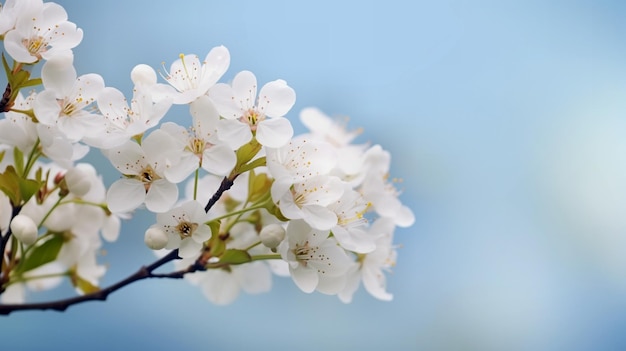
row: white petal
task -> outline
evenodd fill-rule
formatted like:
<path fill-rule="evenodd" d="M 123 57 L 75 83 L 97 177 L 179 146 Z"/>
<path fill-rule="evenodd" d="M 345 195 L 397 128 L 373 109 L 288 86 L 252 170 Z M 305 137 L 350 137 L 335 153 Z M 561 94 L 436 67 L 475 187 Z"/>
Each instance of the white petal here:
<path fill-rule="evenodd" d="M 176 185 L 171 183 L 164 179 L 159 179 L 151 183 L 150 187 L 145 197 L 146 208 L 151 212 L 160 213 L 167 211 L 171 208 L 178 199 L 178 189 Z"/>
<path fill-rule="evenodd" d="M 282 80 L 275 80 L 277 81 L 270 82 L 264 85 L 259 94 L 259 99 L 258 108 L 269 117 L 281 117 L 287 114 L 288 111 L 292 108 L 295 103 L 296 97 L 295 91 Z"/>
<path fill-rule="evenodd" d="M 338 220 L 336 214 L 332 211 L 325 207 L 316 205 L 310 205 L 302 208 L 302 212 L 304 213 L 303 219 L 310 225 L 314 228 L 321 230 L 328 230 L 332 228 L 337 225 Z"/>
<path fill-rule="evenodd" d="M 224 142 L 233 149 L 237 149 L 244 144 L 249 142 L 252 138 L 252 133 L 248 125 L 241 122 L 237 120 L 233 120 L 223 119 L 225 120 L 220 120 L 217 126 L 218 136 L 220 140 Z"/>
<path fill-rule="evenodd" d="M 111 185 L 107 192 L 107 204 L 109 209 L 114 213 L 129 212 L 137 208 L 145 199 L 145 189 L 143 185 L 140 181 L 132 179 L 120 179 Z"/>
<path fill-rule="evenodd" d="M 294 132 L 290 121 L 285 118 L 279 117 L 280 118 L 267 119 L 259 123 L 256 134 L 257 140 L 264 146 L 274 148 L 278 148 L 287 144 L 292 137 Z"/>
<path fill-rule="evenodd" d="M 181 241 L 179 251 L 179 256 L 182 258 L 192 258 L 198 255 L 199 254 L 202 247 L 202 244 L 195 241 L 190 238 L 186 238 Z"/>
<path fill-rule="evenodd" d="M 209 91 L 209 96 L 214 103 L 218 111 L 221 116 L 227 119 L 236 119 L 242 116 L 243 112 L 236 99 L 232 88 L 229 84 L 220 83 L 212 87 Z"/>
<path fill-rule="evenodd" d="M 203 277 L 202 291 L 207 299 L 213 303 L 219 305 L 224 305 L 232 303 L 238 296 L 240 291 L 240 287 L 237 281 L 233 277 L 231 273 L 218 269 L 214 269 L 202 273 Z"/>
<path fill-rule="evenodd" d="M 243 289 L 246 293 L 253 294 L 261 293 L 270 291 L 272 283 L 271 273 L 268 267 L 265 263 L 256 261 L 248 264 L 236 267 L 233 267 L 233 273 L 237 274 L 237 276 Z"/>
<path fill-rule="evenodd" d="M 74 86 L 77 76 L 76 71 L 71 60 L 63 57 L 49 60 L 42 66 L 42 81 L 45 89 L 55 91 L 58 97 L 64 97 L 69 95 L 73 86 Z"/>
<path fill-rule="evenodd" d="M 317 286 L 319 279 L 318 274 L 312 269 L 304 267 L 299 267 L 296 269 L 290 269 L 291 274 L 292 278 L 295 283 L 303 292 L 308 293 L 312 293 Z"/>
<path fill-rule="evenodd" d="M 213 174 L 220 175 L 228 175 L 236 164 L 237 160 L 236 155 L 230 147 L 226 145 L 215 145 L 204 151 L 202 162 L 202 168 Z"/>
<path fill-rule="evenodd" d="M 195 155 L 190 153 L 186 153 L 180 158 L 179 162 L 172 166 L 167 168 L 164 172 L 166 179 L 171 182 L 177 184 L 183 181 L 197 169 L 199 168 L 199 158 Z"/>
<path fill-rule="evenodd" d="M 230 64 L 230 54 L 227 48 L 223 46 L 219 46 L 211 49 L 205 58 L 202 70 L 203 70 L 199 89 L 203 94 L 220 79 L 227 70 Z"/>
<path fill-rule="evenodd" d="M 385 301 L 391 301 L 394 296 L 386 291 L 386 281 L 385 277 L 380 269 L 363 269 L 362 275 L 362 279 L 365 289 L 373 296 L 378 299 Z"/>
<path fill-rule="evenodd" d="M 257 85 L 257 81 L 255 76 L 252 72 L 248 71 L 242 71 L 237 74 L 233 80 L 232 85 L 233 95 L 240 108 L 245 111 L 255 106 L 256 101 Z"/>
<path fill-rule="evenodd" d="M 133 175 L 137 175 L 142 170 L 146 163 L 144 152 L 142 148 L 136 142 L 128 141 L 120 146 L 107 150 L 106 155 L 115 168 L 117 168 L 122 174 Z"/>

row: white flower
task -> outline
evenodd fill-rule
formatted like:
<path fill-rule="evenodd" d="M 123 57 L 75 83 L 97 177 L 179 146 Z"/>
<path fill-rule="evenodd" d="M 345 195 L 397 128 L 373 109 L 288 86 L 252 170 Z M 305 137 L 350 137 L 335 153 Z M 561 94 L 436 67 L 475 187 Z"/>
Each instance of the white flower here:
<path fill-rule="evenodd" d="M 352 190 L 348 184 L 346 184 L 344 193 L 338 201 L 328 206 L 338 217 L 337 225 L 330 229 L 334 236 L 343 248 L 347 250 L 359 253 L 365 253 L 373 251 L 376 247 L 375 242 L 376 236 L 368 235 L 367 230 L 368 221 L 363 217 L 370 205 L 359 192 Z"/>
<path fill-rule="evenodd" d="M 332 119 L 316 108 L 304 108 L 300 114 L 300 118 L 303 124 L 310 130 L 310 134 L 304 135 L 314 140 L 320 140 L 326 142 L 334 148 L 337 160 L 336 167 L 331 173 L 354 185 L 359 185 L 364 175 L 362 171 L 364 162 L 364 154 L 367 144 L 350 144 L 362 132 L 361 128 L 354 131 L 347 131 L 345 127 L 347 120 L 343 122 Z"/>
<path fill-rule="evenodd" d="M 294 281 L 299 288 L 306 293 L 310 293 L 317 289 L 324 293 L 333 294 L 340 292 L 345 286 L 345 274 L 352 262 L 345 252 L 337 243 L 335 239 L 329 236 L 329 232 L 313 229 L 302 220 L 293 220 L 287 226 L 287 239 L 279 247 L 279 251 L 283 259 L 289 263 L 289 270 Z"/>
<path fill-rule="evenodd" d="M 283 178 L 275 180 L 271 188 L 271 196 L 280 209 L 281 213 L 287 218 L 292 219 L 302 219 L 315 228 L 322 230 L 328 230 L 337 225 L 338 219 L 336 213 L 331 210 L 327 206 L 337 201 L 342 195 L 344 191 L 344 184 L 339 178 L 330 176 L 320 175 L 292 184 L 289 179 Z"/>
<path fill-rule="evenodd" d="M 343 291 L 339 293 L 338 297 L 345 303 L 349 303 L 358 287 L 361 280 L 365 288 L 370 294 L 376 298 L 385 301 L 391 301 L 394 296 L 386 291 L 386 280 L 383 271 L 388 271 L 395 265 L 397 253 L 394 246 L 392 245 L 394 226 L 393 221 L 387 218 L 381 218 L 374 222 L 369 231 L 369 235 L 376 236 L 376 249 L 370 253 L 358 255 L 357 263 L 350 268 L 347 274 L 347 282 Z"/>
<path fill-rule="evenodd" d="M 218 126 L 218 130 L 220 137 L 235 149 L 251 140 L 254 135 L 259 143 L 264 146 L 276 148 L 285 145 L 293 135 L 293 129 L 290 122 L 284 117 L 294 104 L 296 98 L 295 91 L 283 80 L 275 80 L 264 85 L 261 89 L 257 100 L 257 81 L 253 73 L 248 71 L 242 71 L 235 76 L 231 86 L 226 84 L 217 84 L 210 90 L 209 95 L 214 101 L 221 116 L 225 118 Z"/>
<path fill-rule="evenodd" d="M 296 137 L 281 148 L 266 148 L 266 157 L 268 169 L 273 178 L 278 179 L 286 177 L 293 183 L 315 176 L 328 174 L 335 167 L 337 160 L 335 152 L 328 143 L 315 141 L 300 137 Z"/>
<path fill-rule="evenodd" d="M 230 61 L 230 54 L 226 47 L 222 46 L 218 46 L 213 48 L 207 55 L 203 62 L 200 62 L 198 56 L 193 54 L 187 55 L 181 54 L 179 59 L 173 62 L 168 73 L 163 76 L 166 81 L 174 87 L 177 91 L 173 96 L 173 100 L 174 104 L 187 104 L 193 101 L 199 97 L 206 94 L 211 87 L 219 80 L 229 67 Z"/>
<path fill-rule="evenodd" d="M 188 201 L 182 205 L 174 208 L 167 212 L 157 214 L 157 226 L 166 233 L 168 237 L 168 241 L 165 248 L 170 249 L 179 249 L 179 256 L 183 258 L 189 258 L 198 254 L 202 248 L 203 242 L 207 240 L 211 237 L 211 230 L 209 226 L 204 223 L 209 220 L 208 216 L 204 211 L 204 206 L 196 201 Z"/>
<path fill-rule="evenodd" d="M 107 149 L 119 146 L 135 136 L 140 135 L 158 124 L 168 111 L 171 105 L 171 98 L 162 98 L 155 102 L 151 90 L 142 85 L 136 85 L 133 91 L 133 97 L 129 106 L 122 92 L 117 89 L 110 87 L 105 87 L 100 93 L 97 98 L 97 106 L 104 119 L 104 134 L 95 135 L 82 139 L 86 144 L 103 149 Z"/>
<path fill-rule="evenodd" d="M 111 212 L 130 212 L 145 202 L 146 208 L 153 212 L 164 212 L 171 208 L 178 198 L 178 187 L 164 178 L 164 172 L 171 159 L 176 156 L 174 143 L 169 135 L 157 129 L 144 139 L 141 146 L 134 142 L 129 141 L 118 147 L 107 150 L 106 154 L 111 162 L 126 178 L 119 180 L 112 184 L 107 193 L 107 203 Z"/>
<path fill-rule="evenodd" d="M 388 181 L 388 175 L 390 163 L 390 154 L 378 145 L 376 145 L 366 151 L 365 160 L 366 165 L 365 168 L 366 173 L 363 182 L 359 188 L 365 199 L 370 202 L 378 215 L 393 219 L 395 225 L 402 227 L 408 227 L 412 225 L 415 219 L 411 209 L 401 203 L 398 197 L 400 193 L 395 187 L 393 183 Z"/>
<path fill-rule="evenodd" d="M 177 161 L 165 171 L 165 176 L 171 181 L 176 183 L 183 180 L 200 167 L 212 174 L 223 176 L 228 175 L 237 162 L 236 156 L 232 149 L 218 139 L 216 133 L 216 126 L 219 119 L 219 115 L 208 97 L 202 96 L 190 105 L 193 118 L 193 127 L 188 130 L 172 122 L 164 123 L 160 129 L 171 135 L 181 153 Z"/>
<path fill-rule="evenodd" d="M 79 44 L 83 36 L 82 30 L 77 28 L 75 24 L 67 21 L 67 14 L 63 7 L 55 3 L 42 3 L 38 1 L 30 1 L 29 7 L 16 19 L 15 28 L 7 32 L 4 38 L 5 48 L 8 53 L 16 62 L 33 63 L 42 59 L 48 60 L 59 55 L 72 55 L 71 49 Z"/>
<path fill-rule="evenodd" d="M 35 115 L 41 124 L 55 126 L 69 139 L 74 142 L 81 140 L 85 136 L 100 135 L 104 128 L 102 116 L 88 111 L 104 87 L 104 82 L 101 76 L 94 74 L 89 74 L 77 77 L 71 58 L 59 57 L 48 61 L 42 66 L 42 79 L 45 90 L 38 94 L 33 105 Z"/>
<path fill-rule="evenodd" d="M 36 125 L 28 115 L 22 113 L 11 111 L 4 113 L 5 119 L 0 120 L 0 143 L 17 147 L 22 153 L 27 154 L 32 150 L 37 140 L 37 134 Z M 32 104 L 36 95 L 34 92 L 25 98 L 20 92 L 15 101 L 14 108 L 26 111 L 32 108 Z"/>

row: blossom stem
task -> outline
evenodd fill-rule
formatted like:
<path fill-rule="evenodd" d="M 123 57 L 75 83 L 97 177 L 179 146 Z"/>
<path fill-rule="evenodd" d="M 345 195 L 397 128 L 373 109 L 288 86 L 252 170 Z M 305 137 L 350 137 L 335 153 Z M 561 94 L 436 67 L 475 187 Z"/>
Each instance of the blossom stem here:
<path fill-rule="evenodd" d="M 280 259 L 282 258 L 280 254 L 265 254 L 263 255 L 257 255 L 251 256 L 251 261 L 266 260 L 276 259 Z"/>
<path fill-rule="evenodd" d="M 209 222 L 216 221 L 231 217 L 236 215 L 240 215 L 247 212 L 263 208 L 265 207 L 263 203 L 258 205 L 253 206 L 246 208 L 244 208 L 240 210 L 234 211 L 224 215 L 214 218 L 207 222 L 208 223 Z"/>
<path fill-rule="evenodd" d="M 261 244 L 263 242 L 259 241 L 255 243 L 244 249 L 244 251 L 248 251 L 257 246 Z"/>
<path fill-rule="evenodd" d="M 42 219 L 38 225 L 38 228 L 42 226 L 55 209 L 60 205 L 63 198 L 61 197 L 59 197 L 59 198 L 55 203 L 45 215 Z"/>
<path fill-rule="evenodd" d="M 40 155 L 38 151 L 40 140 L 38 137 L 30 153 L 29 154 L 27 162 L 25 167 L 24 168 L 24 173 L 22 177 L 27 178 L 30 171 L 30 170 L 35 163 L 39 156 Z"/>
<path fill-rule="evenodd" d="M 199 168 L 197 168 L 195 172 L 194 181 L 194 187 L 193 196 L 193 200 L 196 200 L 197 198 L 197 194 L 199 175 Z"/>

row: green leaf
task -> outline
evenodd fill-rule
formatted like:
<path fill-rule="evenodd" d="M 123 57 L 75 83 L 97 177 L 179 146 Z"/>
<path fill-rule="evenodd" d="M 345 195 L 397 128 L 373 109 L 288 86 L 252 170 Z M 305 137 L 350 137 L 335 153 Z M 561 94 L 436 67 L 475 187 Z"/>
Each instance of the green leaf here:
<path fill-rule="evenodd" d="M 13 207 L 20 205 L 22 200 L 20 188 L 20 178 L 17 174 L 14 167 L 10 165 L 6 168 L 4 173 L 0 174 L 0 190 L 4 192 L 8 196 L 12 203 Z"/>
<path fill-rule="evenodd" d="M 31 79 L 25 82 L 21 85 L 22 88 L 27 87 L 42 85 L 42 79 L 40 78 L 33 78 L 35 79 Z"/>
<path fill-rule="evenodd" d="M 24 202 L 27 202 L 33 195 L 37 193 L 40 188 L 42 184 L 40 181 L 33 180 L 29 179 L 20 179 L 19 182 L 19 187 L 21 195 L 22 198 Z"/>
<path fill-rule="evenodd" d="M 252 260 L 250 256 L 247 251 L 235 249 L 226 250 L 220 259 L 219 263 L 234 264 L 241 264 L 249 262 Z"/>
<path fill-rule="evenodd" d="M 55 235 L 42 244 L 31 250 L 29 255 L 21 263 L 18 268 L 18 272 L 26 272 L 55 260 L 57 257 L 64 243 L 64 239 L 62 235 Z"/>
<path fill-rule="evenodd" d="M 7 150 L 4 150 L 0 152 L 0 161 L 1 163 L 5 155 L 6 151 Z"/>

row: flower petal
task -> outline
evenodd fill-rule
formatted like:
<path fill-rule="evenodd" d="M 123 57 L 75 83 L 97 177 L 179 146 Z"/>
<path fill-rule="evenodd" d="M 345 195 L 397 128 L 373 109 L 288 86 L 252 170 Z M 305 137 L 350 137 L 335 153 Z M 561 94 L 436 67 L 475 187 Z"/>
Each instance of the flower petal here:
<path fill-rule="evenodd" d="M 114 213 L 129 212 L 137 208 L 140 204 L 144 202 L 145 196 L 145 190 L 142 183 L 140 181 L 132 179 L 120 179 L 111 185 L 107 192 L 106 200 L 108 208 Z"/>
<path fill-rule="evenodd" d="M 287 144 L 292 137 L 294 132 L 291 123 L 285 118 L 280 117 L 272 119 L 267 119 L 259 123 L 257 129 L 256 136 L 259 143 L 266 147 L 277 148 L 281 147 Z"/>

